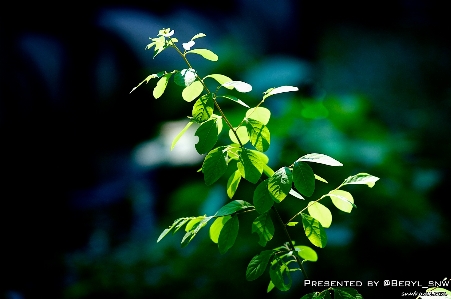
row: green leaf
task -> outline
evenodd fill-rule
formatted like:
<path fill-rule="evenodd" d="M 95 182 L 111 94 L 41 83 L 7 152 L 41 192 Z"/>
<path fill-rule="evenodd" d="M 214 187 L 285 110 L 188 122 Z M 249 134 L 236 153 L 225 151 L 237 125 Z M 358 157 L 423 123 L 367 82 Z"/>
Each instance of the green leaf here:
<path fill-rule="evenodd" d="M 190 121 L 190 122 L 187 123 L 187 124 L 182 130 L 174 139 L 172 142 L 171 147 L 171 151 L 172 151 L 178 141 L 182 136 L 188 129 L 188 128 L 194 123 Z"/>
<path fill-rule="evenodd" d="M 344 166 L 340 162 L 326 155 L 314 153 L 310 154 L 308 154 L 301 157 L 296 161 L 314 162 L 331 166 Z"/>
<path fill-rule="evenodd" d="M 214 109 L 214 103 L 212 99 L 211 95 L 207 94 L 201 97 L 197 100 L 193 106 L 192 112 L 193 120 L 198 123 L 201 123 L 207 121 L 212 116 Z"/>
<path fill-rule="evenodd" d="M 204 87 L 202 83 L 199 81 L 194 81 L 193 83 L 183 89 L 182 93 L 182 97 L 185 101 L 190 102 L 197 98 L 202 92 Z"/>
<path fill-rule="evenodd" d="M 235 88 L 238 92 L 245 93 L 249 92 L 252 90 L 252 86 L 249 84 L 245 82 L 239 81 L 230 81 L 222 84 L 222 86 L 228 89 L 230 89 Z"/>
<path fill-rule="evenodd" d="M 199 33 L 197 34 L 190 39 L 193 40 L 199 38 L 207 36 L 203 33 Z"/>
<path fill-rule="evenodd" d="M 214 53 L 211 51 L 207 49 L 195 49 L 188 51 L 184 54 L 188 54 L 192 53 L 200 55 L 206 59 L 212 61 L 216 61 L 218 60 L 218 56 Z"/>
<path fill-rule="evenodd" d="M 288 221 L 287 226 L 295 226 L 299 223 L 297 222 L 289 222 Z"/>
<path fill-rule="evenodd" d="M 251 108 L 248 105 L 236 97 L 228 95 L 224 95 L 220 96 L 220 97 L 228 99 L 233 101 L 247 108 Z"/>
<path fill-rule="evenodd" d="M 193 69 L 184 69 L 175 73 L 174 78 L 174 82 L 178 85 L 184 87 L 186 87 L 190 85 L 194 82 L 196 81 L 197 75 L 196 71 Z"/>
<path fill-rule="evenodd" d="M 130 93 L 131 93 L 141 85 L 145 82 L 147 84 L 151 79 L 155 78 L 159 78 L 162 77 L 157 74 L 152 74 L 148 76 L 141 82 L 130 91 Z"/>
<path fill-rule="evenodd" d="M 231 216 L 227 215 L 229 216 L 220 217 L 216 218 L 216 219 L 210 227 L 209 233 L 210 237 L 210 238 L 214 243 L 218 243 L 218 240 L 220 233 L 224 226 L 227 221 L 231 219 Z"/>
<path fill-rule="evenodd" d="M 196 224 L 200 222 L 207 217 L 203 216 L 198 216 L 200 217 L 196 217 L 192 219 L 190 219 L 190 221 L 186 224 L 185 231 L 187 232 L 191 231 Z"/>
<path fill-rule="evenodd" d="M 270 279 L 267 289 L 267 293 L 268 293 L 275 287 L 271 280 Z"/>
<path fill-rule="evenodd" d="M 152 43 L 151 43 L 146 46 L 146 50 L 149 49 L 150 49 L 154 46 L 155 46 L 153 59 L 154 58 L 160 53 L 168 46 L 166 42 L 166 40 L 164 36 L 160 36 L 157 38 L 152 38 Z"/>
<path fill-rule="evenodd" d="M 206 156 L 202 166 L 202 171 L 204 174 L 204 178 L 206 185 L 211 185 L 215 182 L 226 172 L 227 168 L 227 164 L 226 159 L 227 153 L 225 149 L 225 145 L 220 147 L 216 148 L 209 152 Z"/>
<path fill-rule="evenodd" d="M 171 230 L 175 229 L 177 224 L 181 222 L 181 221 L 186 219 L 187 220 L 186 218 L 179 218 L 175 220 L 172 225 L 165 229 L 160 235 L 157 240 L 157 243 L 167 235 Z"/>
<path fill-rule="evenodd" d="M 352 176 L 348 177 L 342 184 L 342 185 L 353 184 L 365 184 L 369 186 L 370 188 L 374 186 L 375 184 L 379 179 L 379 178 L 366 173 L 359 173 L 359 174 Z"/>
<path fill-rule="evenodd" d="M 237 163 L 238 169 L 241 173 L 242 177 L 254 184 L 260 179 L 263 169 L 263 164 L 260 158 L 254 151 L 244 148 L 240 152 L 239 158 L 239 162 Z"/>
<path fill-rule="evenodd" d="M 224 206 L 219 210 L 215 213 L 215 216 L 223 216 L 230 215 L 238 211 L 245 209 L 253 208 L 253 206 L 248 202 L 241 200 L 234 200 Z"/>
<path fill-rule="evenodd" d="M 249 140 L 246 127 L 238 127 L 238 129 L 235 128 L 237 134 L 240 140 L 242 145 L 246 144 Z M 229 129 L 229 138 L 230 138 L 232 142 L 237 144 L 239 143 L 235 135 L 231 129 Z"/>
<path fill-rule="evenodd" d="M 274 203 L 274 201 L 271 196 L 268 189 L 268 179 L 261 182 L 254 191 L 253 197 L 253 201 L 256 211 L 261 214 L 265 213 L 270 210 Z"/>
<path fill-rule="evenodd" d="M 334 299 L 363 299 L 363 297 L 359 294 L 357 290 L 352 288 L 346 288 L 342 287 L 344 288 L 332 288 L 334 292 Z"/>
<path fill-rule="evenodd" d="M 252 108 L 247 111 L 246 114 L 246 118 L 250 118 L 256 120 L 265 125 L 268 123 L 271 115 L 271 113 L 269 109 L 262 107 L 255 107 L 257 108 Z"/>
<path fill-rule="evenodd" d="M 256 233 L 259 237 L 259 241 L 258 242 L 261 246 L 265 247 L 267 243 L 267 242 L 271 240 L 274 234 L 274 226 L 271 218 L 268 212 L 263 214 L 259 215 L 254 221 L 252 225 L 252 233 Z"/>
<path fill-rule="evenodd" d="M 181 245 L 183 247 L 187 246 L 197 234 L 200 230 L 202 228 L 207 224 L 209 220 L 213 218 L 214 217 L 204 217 L 204 219 L 200 221 L 195 223 L 191 229 L 185 234 L 182 240 Z M 188 226 L 189 222 L 187 225 Z"/>
<path fill-rule="evenodd" d="M 283 93 L 288 92 L 294 91 L 298 91 L 298 88 L 293 86 L 282 86 L 275 88 L 271 88 L 264 92 L 263 100 L 267 99 L 266 98 L 275 94 Z"/>
<path fill-rule="evenodd" d="M 262 123 L 256 120 L 249 118 L 250 119 L 246 119 L 246 126 L 249 137 L 249 139 L 252 145 L 258 150 L 262 152 L 264 152 L 269 149 L 270 141 L 270 132 L 268 128 Z"/>
<path fill-rule="evenodd" d="M 229 178 L 227 184 L 227 194 L 229 198 L 232 198 L 234 195 L 237 189 L 241 179 L 241 174 L 239 170 L 237 170 L 233 172 L 233 173 Z"/>
<path fill-rule="evenodd" d="M 292 189 L 289 191 L 289 194 L 299 199 L 306 200 L 301 196 L 302 195 L 298 193 Z"/>
<path fill-rule="evenodd" d="M 213 118 L 201 124 L 197 130 L 196 129 L 195 136 L 199 136 L 199 140 L 195 147 L 198 153 L 201 154 L 207 153 L 209 151 L 213 148 L 217 141 L 219 137 L 217 120 Z"/>
<path fill-rule="evenodd" d="M 220 74 L 212 74 L 205 76 L 204 79 L 209 78 L 211 78 L 215 80 L 221 85 L 227 82 L 232 81 L 232 79 L 227 76 Z M 233 87 L 231 87 L 228 89 L 233 89 Z"/>
<path fill-rule="evenodd" d="M 263 274 L 270 259 L 273 254 L 273 250 L 266 250 L 261 252 L 259 252 L 261 253 L 255 256 L 254 256 L 248 265 L 246 272 L 246 278 L 248 281 L 252 281 L 256 279 Z"/>
<path fill-rule="evenodd" d="M 277 260 L 275 264 L 270 266 L 269 272 L 271 280 L 273 283 L 279 290 L 284 291 L 288 291 L 291 287 L 292 282 L 290 273 L 287 268 L 288 268 L 284 263 L 279 260 Z M 288 281 L 287 283 L 285 282 L 284 273 Z"/>
<path fill-rule="evenodd" d="M 225 223 L 220 233 L 218 240 L 218 247 L 221 254 L 223 254 L 227 252 L 234 244 L 239 230 L 239 223 L 238 216 L 234 215 Z"/>
<path fill-rule="evenodd" d="M 241 147 L 237 144 L 232 144 L 227 147 L 227 149 L 228 157 L 233 160 L 239 160 L 239 156 L 241 151 Z"/>
<path fill-rule="evenodd" d="M 325 183 L 328 183 L 326 180 L 318 175 L 314 174 L 316 180 L 318 180 Z"/>
<path fill-rule="evenodd" d="M 354 200 L 352 196 L 349 192 L 342 190 L 332 190 L 327 194 L 331 199 L 333 204 L 340 210 L 349 213 L 351 212 L 353 207 L 356 207 L 354 203 Z"/>
<path fill-rule="evenodd" d="M 298 161 L 294 163 L 293 170 L 293 181 L 296 188 L 300 193 L 310 197 L 313 193 L 315 188 L 315 178 L 314 173 L 310 166 L 306 163 Z"/>
<path fill-rule="evenodd" d="M 301 213 L 304 230 L 307 237 L 312 244 L 318 247 L 323 248 L 326 246 L 327 240 L 327 236 L 324 229 L 319 221 L 309 215 L 305 214 L 306 213 Z"/>
<path fill-rule="evenodd" d="M 308 211 L 311 216 L 320 222 L 323 227 L 326 228 L 330 227 L 330 226 L 332 222 L 332 215 L 329 209 L 325 206 L 318 202 L 310 202 L 312 203 L 308 205 Z"/>
<path fill-rule="evenodd" d="M 282 167 L 273 174 L 273 176 L 268 179 L 268 190 L 271 195 L 277 202 L 281 202 L 288 194 L 292 187 L 293 175 L 291 171 L 288 167 Z"/>
<path fill-rule="evenodd" d="M 172 75 L 172 73 L 168 73 L 159 79 L 153 91 L 153 95 L 155 99 L 156 99 L 160 98 L 163 94 L 165 90 L 169 80 Z"/>
<path fill-rule="evenodd" d="M 295 246 L 296 251 L 299 256 L 303 259 L 307 261 L 315 262 L 318 260 L 318 256 L 316 252 L 311 248 L 307 246 L 299 245 L 297 246 Z"/>
<path fill-rule="evenodd" d="M 329 289 L 326 289 L 319 293 L 317 292 L 304 295 L 301 299 L 331 299 L 330 292 L 329 294 Z"/>

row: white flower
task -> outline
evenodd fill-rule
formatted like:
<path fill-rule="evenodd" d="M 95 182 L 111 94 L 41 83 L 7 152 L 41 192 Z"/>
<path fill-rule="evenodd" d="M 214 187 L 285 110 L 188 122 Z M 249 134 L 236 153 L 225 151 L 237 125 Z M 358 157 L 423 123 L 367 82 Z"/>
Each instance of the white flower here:
<path fill-rule="evenodd" d="M 191 40 L 192 41 L 187 42 L 189 43 L 184 43 L 182 44 L 183 48 L 187 51 L 189 51 L 191 48 L 195 43 L 195 42 Z"/>

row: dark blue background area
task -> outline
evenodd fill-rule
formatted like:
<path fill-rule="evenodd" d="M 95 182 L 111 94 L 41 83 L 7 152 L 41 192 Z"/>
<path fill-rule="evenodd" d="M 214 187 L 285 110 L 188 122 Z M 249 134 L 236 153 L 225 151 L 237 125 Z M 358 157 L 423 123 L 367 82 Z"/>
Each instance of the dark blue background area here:
<path fill-rule="evenodd" d="M 316 80 L 336 93 L 367 91 L 374 109 L 369 119 L 381 119 L 388 131 L 406 129 L 416 132 L 411 138 L 419 142 L 414 152 L 406 154 L 405 161 L 439 171 L 441 180 L 426 194 L 431 204 L 447 220 L 446 190 L 450 182 L 451 148 L 449 116 L 451 112 L 449 22 L 446 7 L 438 1 L 333 2 L 317 1 L 236 1 L 218 4 L 197 1 L 97 2 L 88 4 L 79 2 L 33 3 L 8 2 L 0 12 L 0 85 L 1 191 L 3 218 L 2 249 L 2 291 L 7 298 L 74 298 L 67 290 L 79 281 L 90 281 L 90 274 L 73 271 L 70 256 L 89 247 L 104 247 L 102 231 L 112 232 L 107 245 L 112 248 L 128 242 L 156 236 L 172 220 L 163 215 L 172 210 L 167 202 L 158 199 L 184 185 L 184 180 L 171 182 L 175 168 L 165 161 L 151 167 L 141 167 L 134 162 L 133 154 L 138 145 L 158 137 L 163 122 L 185 118 L 190 108 L 163 105 L 152 97 L 150 86 L 140 87 L 130 95 L 130 90 L 147 76 L 165 65 L 175 68 L 179 64 L 170 56 L 152 59 L 151 52 L 144 50 L 149 37 L 154 37 L 162 27 L 172 27 L 187 40 L 199 31 L 207 33 L 205 44 L 222 47 L 230 41 L 241 42 L 236 48 L 254 55 L 250 64 L 253 68 L 262 57 L 282 56 L 293 57 L 314 66 L 318 70 L 310 81 L 301 82 L 301 93 L 307 97 L 315 94 Z M 413 76 L 394 83 L 400 88 L 422 85 L 423 97 L 396 100 L 396 96 L 374 97 L 397 91 L 380 88 L 380 66 L 365 37 L 376 45 L 385 44 L 380 62 L 393 53 L 404 53 L 402 46 L 408 44 L 410 50 L 405 52 L 406 67 L 425 53 L 429 55 L 417 69 L 405 70 Z M 400 275 L 414 276 L 421 271 L 422 256 L 444 257 L 450 248 L 449 237 L 447 232 L 439 243 L 421 247 L 402 257 L 402 243 L 393 256 L 403 262 L 401 267 L 377 272 L 394 276 L 381 279 L 400 279 Z M 350 66 L 363 72 L 348 77 L 343 69 L 328 71 L 326 55 L 340 49 L 347 39 L 355 41 L 348 61 L 359 62 L 355 55 L 360 54 L 365 65 Z M 177 174 L 189 181 L 199 168 L 199 164 L 176 166 Z M 245 66 L 227 57 L 231 74 L 240 77 Z M 155 286 L 132 295 L 118 288 L 117 297 L 149 298 L 146 292 Z M 367 265 L 377 269 L 387 258 L 376 253 Z M 97 291 L 91 294 L 81 293 L 80 298 L 103 297 L 114 298 L 112 293 Z M 435 114 L 416 119 L 411 112 L 420 111 L 425 107 Z M 372 235 L 360 231 L 357 238 L 363 243 L 371 244 Z M 166 269 L 155 268 L 154 277 L 164 277 Z M 243 273 L 250 255 L 240 260 Z M 390 251 L 390 245 L 381 245 L 380 249 Z M 317 279 L 329 279 L 324 271 Z M 345 279 L 362 280 L 371 278 L 347 277 Z M 354 244 L 349 250 L 356 252 L 360 249 Z M 450 226 L 448 220 L 442 227 L 445 231 Z M 173 297 L 182 298 L 176 291 L 172 290 Z M 385 217 L 377 214 L 372 221 Z"/>

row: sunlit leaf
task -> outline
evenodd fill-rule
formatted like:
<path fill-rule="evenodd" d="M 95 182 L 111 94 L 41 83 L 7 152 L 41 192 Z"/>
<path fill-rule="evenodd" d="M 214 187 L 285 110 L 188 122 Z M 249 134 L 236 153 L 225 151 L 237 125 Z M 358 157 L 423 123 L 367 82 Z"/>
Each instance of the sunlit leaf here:
<path fill-rule="evenodd" d="M 311 216 L 320 222 L 323 227 L 326 228 L 330 227 L 330 226 L 332 222 L 332 215 L 330 211 L 327 207 L 322 204 L 318 202 L 311 202 L 308 206 L 308 211 Z"/>
<path fill-rule="evenodd" d="M 314 245 L 318 247 L 323 248 L 326 246 L 327 242 L 327 236 L 324 229 L 319 221 L 315 219 L 309 215 L 301 212 L 303 227 L 306 235 L 310 242 Z"/>
<path fill-rule="evenodd" d="M 207 36 L 203 33 L 199 33 L 197 34 L 190 39 L 193 40 L 199 38 Z"/>
<path fill-rule="evenodd" d="M 331 199 L 333 203 L 336 207 L 342 211 L 349 213 L 350 213 L 353 207 L 356 207 L 354 203 L 354 200 L 352 196 L 349 192 L 342 190 L 332 190 L 327 194 Z"/>
<path fill-rule="evenodd" d="M 200 221 L 195 223 L 191 229 L 185 234 L 182 240 L 181 245 L 183 247 L 187 246 L 191 241 L 197 234 L 200 230 L 200 229 L 204 227 L 212 217 L 203 217 L 205 218 Z"/>
<path fill-rule="evenodd" d="M 302 195 L 292 189 L 289 191 L 289 194 L 299 199 L 305 200 L 303 196 L 302 198 Z"/>
<path fill-rule="evenodd" d="M 246 209 L 253 208 L 253 206 L 248 202 L 241 200 L 234 200 L 224 206 L 219 210 L 215 213 L 215 216 L 223 216 L 230 215 L 238 211 Z"/>
<path fill-rule="evenodd" d="M 260 179 L 263 169 L 264 164 L 262 162 L 260 158 L 254 151 L 244 148 L 243 148 L 240 153 L 239 157 L 239 161 L 237 165 L 242 177 L 254 184 Z"/>
<path fill-rule="evenodd" d="M 267 289 L 267 293 L 269 293 L 273 288 L 274 290 L 275 285 L 273 284 L 271 280 L 270 279 Z"/>
<path fill-rule="evenodd" d="M 268 189 L 271 195 L 277 202 L 281 202 L 288 194 L 292 186 L 293 176 L 291 170 L 287 167 L 282 167 L 273 174 L 273 176 L 268 179 Z"/>
<path fill-rule="evenodd" d="M 186 225 L 185 230 L 187 232 L 193 229 L 194 226 L 198 223 L 206 218 L 205 216 L 200 216 L 195 218 L 194 218 L 189 221 Z"/>
<path fill-rule="evenodd" d="M 188 122 L 186 126 L 181 130 L 173 140 L 171 146 L 171 151 L 172 151 L 178 141 L 182 136 L 189 128 L 193 123 L 193 122 L 189 121 L 191 122 Z"/>
<path fill-rule="evenodd" d="M 293 170 L 293 181 L 296 188 L 300 193 L 306 196 L 311 196 L 315 189 L 315 177 L 312 169 L 308 164 L 303 162 L 298 161 L 294 163 Z"/>
<path fill-rule="evenodd" d="M 160 98 L 163 94 L 167 86 L 169 80 L 172 75 L 172 73 L 168 73 L 159 79 L 153 91 L 153 95 L 155 99 L 156 99 Z"/>
<path fill-rule="evenodd" d="M 266 250 L 261 252 L 259 252 L 261 253 L 255 256 L 254 256 L 248 265 L 246 272 L 246 278 L 248 281 L 252 281 L 256 279 L 263 274 L 272 255 L 273 255 L 273 251 L 271 250 Z"/>
<path fill-rule="evenodd" d="M 267 99 L 266 98 L 275 94 L 283 93 L 287 92 L 298 91 L 298 88 L 293 86 L 282 86 L 275 88 L 271 88 L 264 92 L 263 100 Z"/>
<path fill-rule="evenodd" d="M 227 76 L 220 74 L 211 74 L 206 76 L 205 75 L 204 79 L 209 78 L 211 78 L 215 80 L 221 85 L 222 85 L 227 82 L 232 81 L 232 79 Z M 228 89 L 233 89 L 233 87 L 229 87 Z"/>
<path fill-rule="evenodd" d="M 228 95 L 224 95 L 220 96 L 220 97 L 228 99 L 233 101 L 245 107 L 249 108 L 249 106 L 245 103 L 236 97 Z"/>
<path fill-rule="evenodd" d="M 206 59 L 212 61 L 216 61 L 218 60 L 218 56 L 214 53 L 211 51 L 207 49 L 192 49 L 194 50 L 187 51 L 186 54 L 190 54 L 191 53 L 200 55 Z"/>
<path fill-rule="evenodd" d="M 274 170 L 270 168 L 267 164 L 264 164 L 263 171 L 268 177 L 270 177 L 274 174 Z"/>
<path fill-rule="evenodd" d="M 328 183 L 325 179 L 316 174 L 314 174 L 316 180 L 318 180 L 325 183 Z"/>
<path fill-rule="evenodd" d="M 295 246 L 296 251 L 299 256 L 303 259 L 307 261 L 315 262 L 318 260 L 318 256 L 316 252 L 311 248 L 307 246 L 301 245 L 297 245 L 299 246 Z"/>
<path fill-rule="evenodd" d="M 270 210 L 274 203 L 274 201 L 271 196 L 268 189 L 268 179 L 263 181 L 255 188 L 253 196 L 253 201 L 256 211 L 261 214 L 265 213 Z"/>
<path fill-rule="evenodd" d="M 175 228 L 178 223 L 185 219 L 186 218 L 179 218 L 174 221 L 172 225 L 165 229 L 160 235 L 157 240 L 157 243 L 162 239 L 171 231 Z"/>
<path fill-rule="evenodd" d="M 241 179 L 241 174 L 239 170 L 237 170 L 233 172 L 233 173 L 229 178 L 227 184 L 227 194 L 229 198 L 232 198 L 234 195 L 237 189 Z"/>
<path fill-rule="evenodd" d="M 249 84 L 245 82 L 239 81 L 228 81 L 230 82 L 223 83 L 222 86 L 229 89 L 231 88 L 235 88 L 238 91 L 244 93 L 250 92 L 252 90 L 252 86 Z"/>
<path fill-rule="evenodd" d="M 249 139 L 252 145 L 258 150 L 262 152 L 264 152 L 269 149 L 270 141 L 270 131 L 265 125 L 258 121 L 250 118 L 246 120 L 246 126 L 249 137 Z"/>
<path fill-rule="evenodd" d="M 227 164 L 226 159 L 227 153 L 225 149 L 225 145 L 220 147 L 216 148 L 209 152 L 206 156 L 202 166 L 202 171 L 204 174 L 205 185 L 211 185 L 215 182 L 226 172 L 227 168 Z"/>
<path fill-rule="evenodd" d="M 369 186 L 370 188 L 374 186 L 375 184 L 379 179 L 379 178 L 366 173 L 359 173 L 359 174 L 352 176 L 348 177 L 343 183 L 342 185 L 353 184 L 365 184 Z"/>
<path fill-rule="evenodd" d="M 312 153 L 313 154 L 308 154 L 301 157 L 296 161 L 314 162 L 331 166 L 344 166 L 340 162 L 326 155 L 322 154 Z"/>
<path fill-rule="evenodd" d="M 130 91 L 130 93 L 132 92 L 145 82 L 147 84 L 151 79 L 155 78 L 159 78 L 162 77 L 157 75 L 159 74 L 152 74 L 148 76 L 141 82 Z"/>
<path fill-rule="evenodd" d="M 271 240 L 274 234 L 274 226 L 271 218 L 268 212 L 263 214 L 259 215 L 254 221 L 252 225 L 252 233 L 256 233 L 259 237 L 259 241 L 258 242 L 261 246 L 265 247 L 267 243 L 267 242 Z"/>
<path fill-rule="evenodd" d="M 194 81 L 193 83 L 183 89 L 182 93 L 182 97 L 185 101 L 190 102 L 197 98 L 202 92 L 204 87 L 202 83 L 199 81 Z"/>
<path fill-rule="evenodd" d="M 214 103 L 212 99 L 210 94 L 206 94 L 201 97 L 197 100 L 193 106 L 192 112 L 193 120 L 198 123 L 201 123 L 208 120 L 212 115 L 214 110 Z"/>
<path fill-rule="evenodd" d="M 209 232 L 210 238 L 214 243 L 218 243 L 218 239 L 221 231 L 224 226 L 224 224 L 232 217 L 230 216 L 225 216 L 223 217 L 219 217 L 211 224 Z"/>
<path fill-rule="evenodd" d="M 247 111 L 246 113 L 246 117 L 249 118 L 256 120 L 265 125 L 268 123 L 271 115 L 271 113 L 269 109 L 262 107 L 255 107 L 257 108 L 252 108 Z"/>
<path fill-rule="evenodd" d="M 220 233 L 218 240 L 218 247 L 221 254 L 223 254 L 227 252 L 234 244 L 239 230 L 239 222 L 238 218 L 235 214 L 225 223 Z"/>
<path fill-rule="evenodd" d="M 216 143 L 218 139 L 218 127 L 217 120 L 213 118 L 201 124 L 197 130 L 196 129 L 195 136 L 199 136 L 199 140 L 195 147 L 198 153 L 202 154 L 206 153 L 212 149 Z"/>
<path fill-rule="evenodd" d="M 287 226 L 295 226 L 299 223 L 297 222 L 289 222 L 288 221 Z"/>
<path fill-rule="evenodd" d="M 178 85 L 184 87 L 186 87 L 190 85 L 194 82 L 195 82 L 197 78 L 197 74 L 195 70 L 193 69 L 184 69 L 180 71 L 177 71 L 174 76 L 174 82 Z"/>
<path fill-rule="evenodd" d="M 241 126 L 243 127 L 238 127 L 238 129 L 235 129 L 235 131 L 238 136 L 240 140 L 242 145 L 246 144 L 249 140 L 249 139 L 246 127 Z M 237 144 L 239 143 L 235 135 L 231 129 L 229 129 L 229 136 L 232 142 Z"/>

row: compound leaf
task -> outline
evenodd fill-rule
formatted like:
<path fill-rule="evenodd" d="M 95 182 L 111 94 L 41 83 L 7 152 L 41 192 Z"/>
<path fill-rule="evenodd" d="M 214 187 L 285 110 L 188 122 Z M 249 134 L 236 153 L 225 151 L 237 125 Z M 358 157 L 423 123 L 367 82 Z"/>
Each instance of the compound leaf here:
<path fill-rule="evenodd" d="M 313 194 L 315 187 L 315 176 L 313 171 L 308 164 L 303 162 L 298 161 L 294 163 L 293 170 L 293 178 L 294 184 L 297 190 L 302 194 L 309 196 Z"/>
<path fill-rule="evenodd" d="M 261 252 L 257 255 L 253 257 L 248 265 L 246 272 L 246 278 L 248 281 L 252 281 L 256 279 L 263 274 L 272 255 L 273 255 L 273 251 L 271 250 L 266 250 Z"/>
<path fill-rule="evenodd" d="M 267 242 L 271 240 L 274 234 L 274 226 L 271 218 L 268 212 L 263 214 L 259 215 L 254 221 L 252 225 L 252 233 L 256 233 L 259 237 L 259 241 L 258 242 L 261 246 L 265 247 L 267 243 Z"/>
<path fill-rule="evenodd" d="M 318 247 L 323 248 L 326 246 L 327 240 L 327 236 L 324 229 L 319 221 L 309 215 L 305 214 L 306 213 L 301 213 L 302 218 L 302 222 L 306 236 L 312 244 Z"/>
<path fill-rule="evenodd" d="M 225 149 L 225 145 L 220 147 L 216 148 L 209 152 L 206 156 L 202 166 L 202 171 L 204 174 L 204 178 L 206 185 L 210 185 L 217 181 L 227 170 L 227 164 L 226 159 L 227 153 Z"/>

